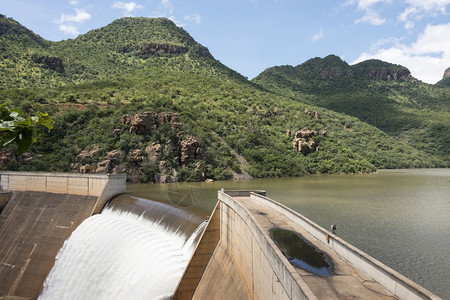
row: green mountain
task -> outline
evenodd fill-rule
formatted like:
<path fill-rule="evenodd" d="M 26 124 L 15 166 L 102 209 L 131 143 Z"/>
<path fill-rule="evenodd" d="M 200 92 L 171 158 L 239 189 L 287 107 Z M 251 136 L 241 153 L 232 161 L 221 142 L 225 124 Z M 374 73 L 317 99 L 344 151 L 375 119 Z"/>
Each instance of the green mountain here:
<path fill-rule="evenodd" d="M 412 77 L 407 68 L 377 60 L 369 60 L 351 66 L 336 56 L 331 55 L 324 58 L 315 58 L 295 67 L 289 66 L 274 67 L 267 69 L 255 78 L 253 82 L 279 95 L 283 95 L 299 102 L 315 105 L 353 116 L 378 128 L 395 139 L 402 140 L 415 148 L 437 157 L 448 163 L 450 159 L 449 153 L 450 143 L 450 89 L 444 85 L 445 79 L 436 85 L 425 84 Z"/>
<path fill-rule="evenodd" d="M 0 97 L 3 101 L 28 113 L 39 110 L 49 112 L 55 120 L 55 128 L 21 157 L 11 148 L 1 149 L 0 154 L 0 168 L 15 170 L 78 171 L 85 166 L 96 166 L 98 172 L 126 172 L 131 181 L 160 182 L 275 176 L 297 176 L 313 173 L 345 173 L 372 172 L 377 168 L 433 167 L 445 165 L 443 160 L 391 137 L 377 128 L 350 116 L 270 92 L 216 61 L 206 47 L 199 44 L 185 31 L 166 19 L 123 18 L 71 40 L 52 42 L 44 40 L 11 19 L 0 16 L 0 48 L 2 52 L 0 80 Z"/>

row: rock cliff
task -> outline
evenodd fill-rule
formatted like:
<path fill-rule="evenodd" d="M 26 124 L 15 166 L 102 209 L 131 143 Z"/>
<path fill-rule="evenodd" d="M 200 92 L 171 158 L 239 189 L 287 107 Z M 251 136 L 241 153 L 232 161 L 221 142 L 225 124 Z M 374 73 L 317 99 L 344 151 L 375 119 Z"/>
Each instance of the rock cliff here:
<path fill-rule="evenodd" d="M 448 78 L 450 78 L 450 67 L 448 68 L 444 71 L 443 79 Z"/>
<path fill-rule="evenodd" d="M 202 161 L 204 157 L 203 150 L 198 140 L 193 136 L 185 135 L 182 124 L 177 113 L 170 112 L 158 113 L 148 111 L 143 113 L 123 115 L 113 131 L 117 136 L 125 135 L 149 137 L 155 134 L 160 137 L 162 131 L 171 131 L 172 134 L 166 132 L 171 138 L 164 140 L 154 140 L 129 146 L 136 147 L 127 151 L 116 149 L 107 152 L 103 155 L 97 155 L 100 151 L 99 146 L 81 151 L 73 165 L 73 170 L 77 171 L 83 166 L 95 165 L 97 173 L 127 173 L 129 181 L 133 182 L 146 181 L 161 183 L 162 182 L 175 182 L 179 180 L 178 170 L 182 169 L 186 172 L 193 172 L 197 179 L 204 179 L 203 166 Z"/>
<path fill-rule="evenodd" d="M 40 56 L 36 55 L 32 57 L 32 59 L 35 63 L 40 64 L 42 68 L 48 69 L 60 73 L 64 73 L 64 68 L 63 61 L 62 59 L 58 57 Z"/>
<path fill-rule="evenodd" d="M 305 156 L 309 154 L 319 150 L 318 146 L 319 142 L 313 137 L 320 136 L 325 136 L 327 132 L 325 130 L 321 132 L 319 132 L 315 130 L 306 129 L 302 129 L 295 132 L 293 142 L 293 147 L 296 151 L 300 152 Z M 290 131 L 288 131 L 288 134 L 290 134 Z"/>

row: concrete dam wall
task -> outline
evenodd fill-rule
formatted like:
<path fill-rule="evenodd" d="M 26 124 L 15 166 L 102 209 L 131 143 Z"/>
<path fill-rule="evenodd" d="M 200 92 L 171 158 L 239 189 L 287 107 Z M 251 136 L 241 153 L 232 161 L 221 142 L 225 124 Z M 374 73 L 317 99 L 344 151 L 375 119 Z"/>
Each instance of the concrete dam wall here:
<path fill-rule="evenodd" d="M 358 249 L 294 211 L 266 197 L 264 191 L 219 191 L 217 203 L 191 257 L 189 252 L 169 294 L 175 299 L 406 299 L 438 299 L 440 298 L 394 271 Z M 101 211 L 107 201 L 114 196 L 125 192 L 125 176 L 86 174 L 0 172 L 0 236 L 0 299 L 35 299 L 40 295 L 44 281 L 54 264 L 56 255 L 66 239 L 74 232 L 74 236 L 89 221 L 96 222 L 110 216 L 106 212 L 115 210 L 114 205 L 108 206 L 101 215 L 90 216 Z M 289 251 L 275 235 L 272 229 L 283 229 L 299 236 L 330 263 L 330 275 L 314 274 L 308 269 L 294 263 Z M 147 211 L 147 204 L 138 199 L 124 199 L 114 198 L 119 211 L 126 206 L 141 206 Z M 166 271 L 171 273 L 171 266 L 146 268 L 138 264 L 138 270 L 145 273 Z M 155 276 L 151 275 L 142 286 L 147 289 L 152 286 Z M 152 203 L 151 210 L 160 223 L 159 211 L 155 211 L 156 204 Z M 128 226 L 119 226 L 125 236 L 135 236 L 125 230 Z M 115 254 L 107 240 L 105 253 Z M 155 251 L 146 249 L 142 253 L 146 258 Z M 68 276 L 63 272 L 63 278 L 72 277 L 76 280 L 85 276 Z M 117 231 L 108 225 L 106 234 Z M 116 296 L 126 288 L 113 291 Z M 151 239 L 151 248 L 159 244 Z M 158 263 L 169 259 L 152 259 Z M 114 284 L 109 290 L 117 288 L 120 284 Z M 96 260 L 107 266 L 102 258 Z M 82 234 L 94 230 L 89 227 Z M 77 266 L 77 259 L 69 265 Z M 118 272 L 121 284 L 123 274 Z M 133 243 L 125 243 L 125 249 Z M 81 289 L 75 285 L 71 290 Z M 100 252 L 96 246 L 93 252 Z M 174 233 L 179 231 L 177 224 Z M 166 233 L 172 234 L 172 229 Z"/>
<path fill-rule="evenodd" d="M 246 192 L 221 191 L 218 195 L 219 201 L 206 229 L 182 278 L 174 295 L 174 299 L 356 299 L 440 299 L 440 298 L 331 233 L 294 211 L 262 195 Z M 333 264 L 333 276 L 316 275 L 292 265 L 271 237 L 269 231 L 276 227 L 288 229 L 299 234 L 323 254 L 328 256 Z"/>
<path fill-rule="evenodd" d="M 125 175 L 108 175 L 24 172 L 0 172 L 0 187 L 4 191 L 0 207 L 0 299 L 14 296 L 25 299 L 36 299 L 41 291 L 44 280 L 54 264 L 56 255 L 64 242 L 81 222 L 95 213 L 99 212 L 107 201 L 113 196 L 125 192 Z"/>
<path fill-rule="evenodd" d="M 97 198 L 96 204 L 93 209 L 92 214 L 100 212 L 106 202 L 113 196 L 125 192 L 126 188 L 125 183 L 127 176 L 123 174 L 119 175 L 87 174 L 65 173 L 24 172 L 0 171 L 0 188 L 5 191 L 28 191 L 49 193 L 88 196 L 92 196 Z"/>

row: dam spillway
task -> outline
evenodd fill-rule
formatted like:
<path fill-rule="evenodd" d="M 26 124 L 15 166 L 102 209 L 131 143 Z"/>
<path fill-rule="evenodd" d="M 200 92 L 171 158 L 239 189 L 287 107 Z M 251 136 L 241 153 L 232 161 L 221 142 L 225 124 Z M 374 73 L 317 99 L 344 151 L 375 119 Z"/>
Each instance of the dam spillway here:
<path fill-rule="evenodd" d="M 44 290 L 38 299 L 166 299 L 171 297 L 195 247 L 197 235 L 204 227 L 202 219 L 181 209 L 159 202 L 122 195 L 116 198 L 99 214 L 86 219 L 71 235 L 57 256 L 55 265 L 44 283 Z M 126 210 L 129 206 L 133 210 Z M 189 232 L 189 228 L 195 229 Z"/>
<path fill-rule="evenodd" d="M 71 233 L 85 218 L 89 217 L 97 199 L 96 197 L 88 196 L 61 194 L 53 194 L 41 192 L 20 191 L 13 193 L 0 217 L 0 296 L 13 295 L 30 298 L 36 298 L 42 288 L 42 284 L 53 264 L 55 256 L 61 247 L 64 241 Z"/>
<path fill-rule="evenodd" d="M 125 192 L 125 175 L 115 175 L 13 172 L 0 172 L 2 189 L 9 191 L 1 193 L 0 240 L 0 299 L 37 299 L 41 293 L 41 299 L 110 299 L 125 294 L 135 299 L 170 297 L 191 255 L 199 234 L 204 226 L 204 219 L 186 210 L 161 203 L 129 196 L 125 194 L 114 196 Z M 102 209 L 110 198 L 114 198 L 100 214 Z"/>
<path fill-rule="evenodd" d="M 217 196 L 219 200 L 208 222 L 206 229 L 201 233 L 201 228 L 186 223 L 172 226 L 167 232 L 174 233 L 184 235 L 182 248 L 188 244 L 184 228 L 196 228 L 201 237 L 175 291 L 173 298 L 178 299 L 309 299 L 362 297 L 366 299 L 394 298 L 403 299 L 439 299 L 439 298 L 391 269 L 295 212 L 266 197 L 246 191 L 220 191 Z M 314 276 L 310 273 L 293 267 L 270 237 L 269 232 L 274 226 L 298 233 L 330 257 L 333 263 L 333 276 Z M 18 289 L 19 285 L 33 284 L 42 288 L 42 282 L 35 277 L 31 280 L 21 281 L 37 269 L 28 267 L 34 261 L 38 261 L 37 257 L 27 257 L 28 252 L 19 247 L 17 253 L 25 253 L 22 267 L 8 263 L 8 255 L 1 253 L 1 272 L 7 267 L 20 269 L 11 285 L 0 291 L 0 297 L 17 296 L 25 298 L 37 298 L 36 294 L 27 297 L 26 288 Z M 85 224 L 95 223 L 97 227 L 104 227 L 102 219 L 106 220 L 107 227 L 114 223 L 118 213 L 130 219 L 130 212 L 123 213 L 123 207 L 128 206 L 134 216 L 127 222 L 133 223 L 142 216 L 152 219 L 152 214 L 140 213 L 141 208 L 150 206 L 138 198 L 119 200 L 116 208 L 114 203 L 104 212 L 104 216 L 96 215 Z M 66 188 L 84 193 L 95 190 L 91 181 L 76 178 L 79 184 L 70 183 L 68 178 Z M 169 223 L 173 222 L 170 215 L 176 216 L 180 212 L 175 210 L 163 218 L 160 212 L 168 210 L 161 204 L 155 211 L 159 210 L 156 217 L 143 227 L 150 227 L 163 221 Z M 95 196 L 92 202 L 90 215 L 101 207 L 107 197 Z M 175 273 L 183 268 L 176 267 L 179 261 L 186 265 L 186 255 L 177 254 L 171 266 L 176 270 L 168 273 Z M 34 180 L 46 184 L 37 185 L 40 189 L 55 186 L 55 178 Z M 105 263 L 105 271 L 119 277 L 125 274 L 114 270 L 112 263 Z M 111 287 L 94 284 L 103 276 L 97 275 L 90 283 L 99 289 L 113 290 L 115 286 Z M 47 282 L 48 286 L 42 297 L 49 295 L 52 278 L 59 278 L 53 270 Z M 16 203 L 10 199 L 2 213 L 3 219 Z M 82 247 L 74 256 L 81 251 L 89 251 L 76 259 L 77 262 L 90 256 L 89 250 Z M 133 229 L 122 232 L 124 239 L 132 238 L 136 234 L 125 233 L 136 231 Z M 153 278 L 142 281 L 149 282 L 144 291 L 151 289 Z M 24 240 L 31 241 L 34 237 L 25 231 Z M 105 250 L 106 254 L 115 257 L 112 262 L 123 260 Z M 150 269 L 140 266 L 139 272 L 150 273 Z M 56 253 L 46 253 L 50 261 L 55 258 Z M 63 250 L 57 258 L 61 261 L 65 260 Z M 51 227 L 62 229 L 63 225 L 53 223 Z M 14 218 L 10 218 L 0 226 L 0 230 Z M 8 275 L 0 273 L 1 284 Z M 72 273 L 74 278 L 82 279 L 83 275 Z M 29 217 L 22 228 L 33 222 Z M 55 236 L 60 244 L 65 240 L 61 237 Z M 53 285 L 58 289 L 63 287 L 65 283 Z M 134 228 L 134 225 L 120 225 L 119 227 Z M 0 172 L 2 187 L 4 186 L 4 176 Z M 79 226 L 81 232 L 87 229 L 83 224 Z M 114 238 L 106 238 L 103 242 L 107 244 Z M 39 211 L 39 207 L 34 207 L 29 211 Z M 166 291 L 158 295 L 167 295 L 171 292 Z M 12 187 L 15 180 L 7 182 Z M 76 268 L 78 263 L 68 263 Z M 153 238 L 159 241 L 157 233 Z M 62 197 L 67 194 L 59 194 L 58 198 Z M 98 230 L 89 228 L 88 232 Z M 12 197 L 21 193 L 14 192 Z M 77 297 L 68 296 L 67 300 Z M 90 236 L 84 233 L 79 236 Z M 138 238 L 136 244 L 143 239 Z M 28 201 L 34 200 L 28 196 Z M 149 251 L 136 251 L 145 253 Z"/>
<path fill-rule="evenodd" d="M 56 255 L 64 242 L 84 219 L 99 211 L 112 196 L 125 192 L 125 175 L 76 174 L 62 173 L 0 171 L 0 189 L 9 192 L 6 200 L 2 196 L 0 220 L 0 300 L 4 297 L 16 297 L 16 299 L 36 299 L 41 291 L 43 283 L 54 263 Z"/>

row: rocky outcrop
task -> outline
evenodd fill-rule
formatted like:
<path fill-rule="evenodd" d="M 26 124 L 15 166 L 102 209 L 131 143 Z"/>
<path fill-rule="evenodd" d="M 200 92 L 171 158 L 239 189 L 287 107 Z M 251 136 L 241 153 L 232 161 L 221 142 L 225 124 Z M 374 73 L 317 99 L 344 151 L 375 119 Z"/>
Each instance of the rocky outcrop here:
<path fill-rule="evenodd" d="M 5 165 L 11 160 L 12 156 L 11 154 L 6 151 L 2 151 L 4 150 L 0 151 L 0 166 L 4 166 Z"/>
<path fill-rule="evenodd" d="M 397 70 L 383 69 L 374 69 L 370 70 L 369 75 L 372 78 L 380 79 L 385 80 L 405 80 L 412 79 L 411 73 L 408 69 L 404 68 L 404 69 Z"/>
<path fill-rule="evenodd" d="M 147 155 L 148 161 L 153 162 L 159 161 L 161 159 L 162 155 L 162 148 L 160 144 L 155 142 L 153 142 L 153 143 L 145 148 L 145 152 Z"/>
<path fill-rule="evenodd" d="M 200 147 L 198 140 L 194 137 L 190 136 L 186 136 L 181 142 L 181 154 L 180 161 L 182 166 L 187 166 L 188 164 L 201 157 L 202 153 L 202 149 Z"/>
<path fill-rule="evenodd" d="M 318 135 L 318 131 L 314 130 L 305 129 L 301 129 L 295 133 L 294 138 L 301 138 L 305 139 L 310 138 L 314 136 Z"/>
<path fill-rule="evenodd" d="M 443 78 L 438 82 L 437 81 L 436 85 L 445 86 L 450 86 L 450 68 L 447 68 L 444 72 Z"/>
<path fill-rule="evenodd" d="M 138 46 L 127 45 L 122 47 L 117 50 L 120 53 L 131 53 L 133 52 L 140 56 L 150 56 L 160 54 L 167 54 L 176 55 L 183 54 L 188 52 L 188 48 L 183 46 L 171 44 L 163 43 L 145 43 L 147 44 L 142 44 Z"/>
<path fill-rule="evenodd" d="M 109 160 L 103 160 L 97 164 L 96 172 L 99 173 L 109 173 L 110 165 L 111 165 L 111 161 Z"/>
<path fill-rule="evenodd" d="M 348 77 L 352 77 L 353 75 L 353 73 L 348 71 L 346 71 L 340 68 L 327 68 L 329 69 L 324 69 L 320 71 L 319 76 L 323 79 L 328 78 L 332 79 L 335 78 L 339 78 L 344 76 Z"/>
<path fill-rule="evenodd" d="M 450 78 L 450 68 L 447 68 L 444 72 L 443 79 L 448 78 Z"/>
<path fill-rule="evenodd" d="M 87 162 L 88 158 L 91 158 L 95 153 L 99 151 L 99 148 L 100 147 L 96 146 L 89 150 L 82 150 L 78 155 L 76 159 L 76 162 L 81 165 L 85 165 Z M 78 166 L 75 167 L 78 168 Z"/>
<path fill-rule="evenodd" d="M 60 73 L 64 73 L 64 68 L 63 61 L 62 59 L 58 57 L 40 56 L 33 56 L 32 59 L 35 63 L 40 64 L 42 68 L 48 69 Z"/>
<path fill-rule="evenodd" d="M 139 46 L 139 54 L 143 55 L 147 55 L 162 54 L 162 53 L 169 54 L 182 54 L 188 52 L 188 48 L 183 46 L 168 44 L 152 43 L 148 43 L 150 44 L 144 44 Z"/>
<path fill-rule="evenodd" d="M 319 132 L 315 130 L 303 129 L 297 131 L 294 135 L 293 143 L 293 147 L 296 151 L 300 152 L 304 155 L 318 151 L 318 141 L 312 139 L 313 137 L 321 135 L 321 136 L 325 136 L 326 134 L 326 130 Z"/>
<path fill-rule="evenodd" d="M 118 150 L 115 150 L 108 152 L 106 156 L 107 159 L 115 163 L 119 163 L 120 162 L 123 155 L 123 152 Z"/>
<path fill-rule="evenodd" d="M 122 124 L 130 125 L 129 132 L 142 135 L 151 134 L 151 131 L 156 128 L 159 124 L 170 123 L 172 124 L 171 128 L 174 130 L 182 131 L 182 126 L 180 122 L 179 117 L 177 113 L 169 112 L 160 113 L 150 112 L 146 112 L 138 114 L 130 115 L 126 115 L 122 116 Z"/>
<path fill-rule="evenodd" d="M 129 129 L 130 133 L 141 134 L 150 134 L 152 129 L 156 129 L 156 118 L 157 114 L 152 112 L 144 112 L 144 113 L 132 115 L 125 115 L 122 117 L 122 121 L 124 124 L 131 125 Z"/>
<path fill-rule="evenodd" d="M 143 153 L 142 155 L 142 151 L 138 149 L 134 150 L 131 152 L 130 161 L 136 164 L 142 163 L 144 160 L 145 159 Z"/>
<path fill-rule="evenodd" d="M 92 164 L 96 167 L 96 173 L 127 173 L 130 182 L 177 182 L 180 177 L 178 171 L 183 168 L 182 176 L 201 180 L 205 179 L 203 158 L 204 160 L 203 150 L 195 136 L 185 135 L 182 129 L 182 124 L 177 113 L 171 112 L 156 113 L 152 112 L 142 112 L 144 113 L 123 115 L 120 121 L 122 125 L 114 127 L 114 122 L 110 124 L 113 132 L 117 139 L 121 139 L 123 135 L 127 136 L 136 134 L 145 136 L 130 150 L 113 150 L 99 156 L 99 146 L 81 151 L 72 167 L 73 171 L 79 170 L 80 166 Z M 164 130 L 174 131 L 178 134 L 168 134 L 169 139 L 165 141 L 154 140 L 161 137 Z M 123 143 L 123 149 L 128 149 L 131 145 Z M 159 130 L 156 135 L 152 135 L 155 130 Z M 165 124 L 164 128 L 159 127 Z M 94 154 L 97 159 L 94 160 Z"/>
<path fill-rule="evenodd" d="M 318 119 L 320 118 L 319 112 L 315 110 L 311 111 L 305 110 L 305 113 L 309 116 L 313 118 Z"/>
<path fill-rule="evenodd" d="M 375 79 L 388 80 L 398 80 L 402 81 L 407 80 L 415 81 L 410 72 L 406 67 L 386 62 L 376 59 L 370 59 L 351 66 L 355 73 L 355 76 L 362 77 L 367 77 Z"/>
<path fill-rule="evenodd" d="M 106 154 L 106 159 L 98 163 L 97 164 L 96 172 L 99 173 L 111 173 L 115 174 L 120 173 L 124 171 L 123 168 L 120 163 L 123 156 L 123 152 L 118 150 L 114 150 L 109 152 Z"/>

